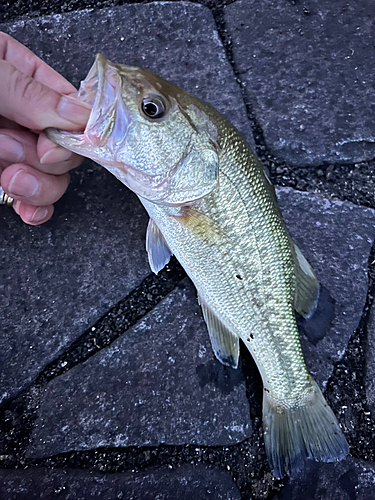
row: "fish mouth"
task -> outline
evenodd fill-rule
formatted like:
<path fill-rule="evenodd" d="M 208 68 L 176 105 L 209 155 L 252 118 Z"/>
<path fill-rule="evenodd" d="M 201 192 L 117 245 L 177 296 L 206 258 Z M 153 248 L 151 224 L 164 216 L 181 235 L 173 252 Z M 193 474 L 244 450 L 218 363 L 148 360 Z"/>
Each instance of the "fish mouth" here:
<path fill-rule="evenodd" d="M 77 94 L 77 98 L 87 104 L 92 105 L 92 109 L 85 129 L 83 135 L 86 140 L 86 144 L 98 152 L 96 162 L 104 158 L 118 164 L 116 160 L 117 155 L 126 140 L 127 132 L 131 123 L 131 115 L 124 104 L 121 96 L 122 80 L 116 65 L 107 60 L 105 56 L 97 53 L 95 61 L 86 78 L 81 83 L 79 90 Z"/>
<path fill-rule="evenodd" d="M 75 152 L 99 161 L 110 156 L 114 159 L 125 137 L 130 121 L 130 114 L 126 109 L 121 100 L 121 79 L 115 65 L 111 63 L 101 54 L 97 54 L 95 61 L 85 79 L 81 82 L 79 90 L 75 97 L 82 102 L 92 107 L 84 132 L 67 132 L 51 128 L 46 130 L 47 135 L 50 139 Z"/>

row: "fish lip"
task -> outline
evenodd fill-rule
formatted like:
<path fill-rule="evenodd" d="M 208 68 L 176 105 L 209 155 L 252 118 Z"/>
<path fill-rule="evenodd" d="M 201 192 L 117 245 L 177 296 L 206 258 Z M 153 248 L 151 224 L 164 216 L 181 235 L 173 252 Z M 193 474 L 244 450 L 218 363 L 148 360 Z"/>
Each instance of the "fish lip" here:
<path fill-rule="evenodd" d="M 83 132 L 68 132 L 51 128 L 46 129 L 47 136 L 56 143 L 66 147 L 76 153 L 87 156 L 101 164 L 110 157 L 115 158 L 118 151 L 125 140 L 127 130 L 131 120 L 130 112 L 126 110 L 121 98 L 121 78 L 115 65 L 109 61 L 101 54 L 97 54 L 95 60 L 86 77 L 81 83 L 78 91 L 75 97 L 80 101 L 92 106 L 88 121 Z M 119 117 L 121 121 L 121 141 L 113 137 L 116 127 L 116 123 Z M 100 150 L 98 154 L 94 154 L 96 149 Z"/>
<path fill-rule="evenodd" d="M 84 135 L 93 147 L 108 146 L 112 153 L 116 153 L 115 148 L 109 144 L 113 130 L 110 127 L 111 121 L 117 120 L 117 107 L 122 104 L 121 95 L 121 80 L 118 74 L 118 69 L 101 54 L 97 54 L 94 63 L 85 79 L 81 84 L 77 97 L 81 101 L 90 103 L 94 97 L 93 107 L 84 131 Z M 130 116 L 123 105 L 121 110 L 126 116 L 126 126 L 129 126 Z M 126 135 L 124 130 L 123 137 Z"/>

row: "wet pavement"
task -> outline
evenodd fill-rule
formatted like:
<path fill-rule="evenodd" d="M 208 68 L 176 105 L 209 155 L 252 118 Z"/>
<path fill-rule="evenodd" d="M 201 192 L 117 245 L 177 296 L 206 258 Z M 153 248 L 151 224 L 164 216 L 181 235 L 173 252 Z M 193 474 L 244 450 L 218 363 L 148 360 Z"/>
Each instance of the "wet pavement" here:
<path fill-rule="evenodd" d="M 149 68 L 215 106 L 241 130 L 268 169 L 277 189 L 281 210 L 291 234 L 313 266 L 323 287 L 317 313 L 308 321 L 298 320 L 307 366 L 326 393 L 348 439 L 352 456 L 338 464 L 309 464 L 298 474 L 279 482 L 272 477 L 265 455 L 261 429 L 261 381 L 251 357 L 242 347 L 239 370 L 224 367 L 214 358 L 193 286 L 174 259 L 158 276 L 151 275 L 144 247 L 147 217 L 137 198 L 104 169 L 87 160 L 73 174 L 68 193 L 57 203 L 54 218 L 40 227 L 25 226 L 11 210 L 3 207 L 0 214 L 0 339 L 0 499 L 59 498 L 188 499 L 192 498 L 233 499 L 370 499 L 375 477 L 375 328 L 373 302 L 375 205 L 372 169 L 375 153 L 374 40 L 374 2 L 349 3 L 308 0 L 304 2 L 239 0 L 231 3 L 154 2 L 113 6 L 119 2 L 105 2 L 90 10 L 75 10 L 92 4 L 69 2 L 3 4 L 0 10 L 0 27 L 30 48 L 77 86 L 86 74 L 97 51 L 104 53 L 110 60 Z"/>

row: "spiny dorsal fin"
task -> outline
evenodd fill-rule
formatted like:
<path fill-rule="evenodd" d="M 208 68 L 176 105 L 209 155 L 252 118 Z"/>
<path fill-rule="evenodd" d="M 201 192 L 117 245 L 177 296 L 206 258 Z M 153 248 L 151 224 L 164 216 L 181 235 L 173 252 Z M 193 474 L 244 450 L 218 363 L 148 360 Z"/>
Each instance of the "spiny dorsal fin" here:
<path fill-rule="evenodd" d="M 294 305 L 294 309 L 302 316 L 307 319 L 312 316 L 316 309 L 319 297 L 319 283 L 310 265 L 296 244 L 294 244 L 294 258 L 295 264 L 296 286 Z"/>
<path fill-rule="evenodd" d="M 161 232 L 152 219 L 150 219 L 148 224 L 146 236 L 146 250 L 148 254 L 148 258 L 150 266 L 152 271 L 156 274 L 168 263 L 172 254 Z"/>
<path fill-rule="evenodd" d="M 239 338 L 235 335 L 218 319 L 216 315 L 200 297 L 198 299 L 202 309 L 204 319 L 207 325 L 213 351 L 218 360 L 223 364 L 234 368 L 238 368 L 239 350 Z"/>

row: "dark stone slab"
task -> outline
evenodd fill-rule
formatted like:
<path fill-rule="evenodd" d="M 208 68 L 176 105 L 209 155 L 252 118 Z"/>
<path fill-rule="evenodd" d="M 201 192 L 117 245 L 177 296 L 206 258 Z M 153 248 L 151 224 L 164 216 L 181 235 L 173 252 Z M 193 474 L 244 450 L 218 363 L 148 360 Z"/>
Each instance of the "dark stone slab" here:
<path fill-rule="evenodd" d="M 24 470 L 0 470 L 0 498 L 8 500 L 48 500 L 52 499 L 71 500 L 103 499 L 144 500 L 190 500 L 194 498 L 201 500 L 240 500 L 240 493 L 229 474 L 217 468 L 213 468 L 202 465 L 195 466 L 189 465 L 184 465 L 172 471 L 166 467 L 155 470 L 132 473 L 101 473 L 95 470 L 31 468 Z"/>
<path fill-rule="evenodd" d="M 293 165 L 318 165 L 324 162 L 354 162 L 371 159 L 375 154 L 375 102 L 374 95 L 375 77 L 372 69 L 375 63 L 373 36 L 375 28 L 375 3 L 371 0 L 365 0 L 355 3 L 344 0 L 305 0 L 301 2 L 278 0 L 239 0 L 225 8 L 226 25 L 233 42 L 233 57 L 241 79 L 245 83 L 248 101 L 262 130 L 268 147 L 277 158 Z"/>
<path fill-rule="evenodd" d="M 367 334 L 366 345 L 364 350 L 366 358 L 365 377 L 365 386 L 366 392 L 367 402 L 372 418 L 374 418 L 375 412 L 375 307 L 373 303 L 370 313 L 369 320 L 367 326 Z"/>
<path fill-rule="evenodd" d="M 309 193 L 295 191 L 289 188 L 277 188 L 280 206 L 287 225 L 294 239 L 313 267 L 322 286 L 318 309 L 311 319 L 307 321 L 300 320 L 302 345 L 308 367 L 316 380 L 324 387 L 332 372 L 333 365 L 342 358 L 350 337 L 358 326 L 366 300 L 368 285 L 367 267 L 371 248 L 375 235 L 375 214 L 374 210 L 354 205 L 348 202 L 335 201 L 315 196 Z"/>
<path fill-rule="evenodd" d="M 375 472 L 375 463 L 349 457 L 342 462 L 326 464 L 313 462 L 308 462 L 308 464 L 299 474 L 292 478 L 289 482 L 272 500 L 299 500 L 303 499 L 310 500 L 373 500 L 374 496 Z"/>
<path fill-rule="evenodd" d="M 38 228 L 26 226 L 9 210 L 2 208 L 0 216 L 1 273 L 0 286 L 0 315 L 2 319 L 0 363 L 0 403 L 13 397 L 36 377 L 38 373 L 114 304 L 128 293 L 149 273 L 143 241 L 146 225 L 146 216 L 132 194 L 106 172 L 87 162 L 86 167 L 74 172 L 71 190 L 56 207 L 56 213 L 52 221 Z M 112 60 L 151 68 L 215 105 L 246 133 L 250 133 L 241 96 L 217 33 L 211 13 L 207 8 L 187 3 L 132 5 L 107 10 L 83 11 L 0 25 L 0 30 L 7 32 L 25 44 L 75 84 L 85 77 L 97 51 L 102 51 Z"/>
<path fill-rule="evenodd" d="M 189 443 L 200 445 L 221 446 L 238 443 L 251 435 L 251 423 L 244 379 L 241 371 L 224 367 L 214 357 L 193 286 L 187 279 L 150 313 L 109 347 L 101 351 L 85 362 L 49 383 L 43 396 L 33 438 L 33 444 L 27 455 L 31 457 L 42 457 L 72 450 L 83 450 L 101 447 L 156 446 L 162 443 L 175 445 Z"/>

